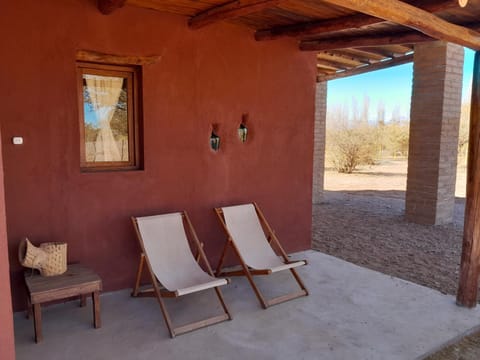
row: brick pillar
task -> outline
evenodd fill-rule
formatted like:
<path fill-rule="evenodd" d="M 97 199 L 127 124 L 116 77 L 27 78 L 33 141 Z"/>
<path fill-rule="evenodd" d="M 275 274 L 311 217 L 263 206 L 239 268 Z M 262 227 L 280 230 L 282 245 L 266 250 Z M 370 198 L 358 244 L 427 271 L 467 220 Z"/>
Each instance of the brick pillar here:
<path fill-rule="evenodd" d="M 314 141 L 314 153 L 313 176 L 313 193 L 312 200 L 313 204 L 317 204 L 321 202 L 323 197 L 325 160 L 325 139 L 326 117 L 327 82 L 319 82 L 316 87 L 315 110 Z"/>
<path fill-rule="evenodd" d="M 461 46 L 451 44 L 443 42 L 432 42 L 415 46 L 414 62 L 413 89 L 410 122 L 410 136 L 406 201 L 406 217 L 408 221 L 424 224 L 444 224 L 452 221 L 454 208 L 458 139 L 460 115 L 464 50 Z"/>

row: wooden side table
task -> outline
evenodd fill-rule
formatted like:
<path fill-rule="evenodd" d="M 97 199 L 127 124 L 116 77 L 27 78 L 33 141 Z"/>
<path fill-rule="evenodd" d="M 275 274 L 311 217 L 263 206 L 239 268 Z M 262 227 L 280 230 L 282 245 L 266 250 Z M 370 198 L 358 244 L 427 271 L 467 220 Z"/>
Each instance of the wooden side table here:
<path fill-rule="evenodd" d="M 81 306 L 85 305 L 85 300 L 87 295 L 92 295 L 93 311 L 94 328 L 101 328 L 99 292 L 102 290 L 102 282 L 99 276 L 91 270 L 80 264 L 70 264 L 66 272 L 61 275 L 49 277 L 45 277 L 38 274 L 32 274 L 31 271 L 26 271 L 24 275 L 28 294 L 28 301 L 29 311 L 33 308 L 35 339 L 36 344 L 43 339 L 42 333 L 41 316 L 41 304 L 46 302 L 68 298 L 77 296 L 81 296 Z"/>

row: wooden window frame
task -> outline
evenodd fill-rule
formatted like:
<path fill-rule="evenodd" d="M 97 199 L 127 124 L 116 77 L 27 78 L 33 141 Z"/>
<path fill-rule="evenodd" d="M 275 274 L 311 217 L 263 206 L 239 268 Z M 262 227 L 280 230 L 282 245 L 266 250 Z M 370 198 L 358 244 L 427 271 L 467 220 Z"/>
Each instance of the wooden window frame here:
<path fill-rule="evenodd" d="M 77 61 L 77 83 L 79 106 L 80 149 L 80 168 L 82 172 L 105 171 L 140 170 L 142 165 L 141 160 L 140 140 L 141 116 L 142 114 L 139 101 L 141 94 L 141 66 L 119 65 L 114 65 Z M 84 109 L 83 76 L 85 74 L 122 77 L 127 79 L 127 110 L 128 132 L 128 154 L 129 161 L 92 162 L 86 160 L 85 141 L 85 118 Z"/>

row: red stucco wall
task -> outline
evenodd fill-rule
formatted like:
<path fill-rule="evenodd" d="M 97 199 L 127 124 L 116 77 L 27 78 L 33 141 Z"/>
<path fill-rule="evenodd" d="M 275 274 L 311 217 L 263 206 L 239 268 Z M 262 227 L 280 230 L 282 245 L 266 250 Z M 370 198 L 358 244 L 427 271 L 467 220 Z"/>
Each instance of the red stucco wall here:
<path fill-rule="evenodd" d="M 200 239 L 206 243 L 206 252 L 214 262 L 219 257 L 224 237 L 212 210 L 214 206 L 257 201 L 289 251 L 310 248 L 315 69 L 314 55 L 300 52 L 294 40 L 255 43 L 251 29 L 235 25 L 221 24 L 196 31 L 188 30 L 186 18 L 127 6 L 108 16 L 101 15 L 95 8 L 95 0 L 17 0 L 5 3 L 0 14 L 0 33 L 4 34 L 0 60 L 3 148 L 9 247 L 15 305 L 22 305 L 21 270 L 16 257 L 17 246 L 22 236 L 29 235 L 34 242 L 65 241 L 69 244 L 69 261 L 82 261 L 94 268 L 103 277 L 105 290 L 131 287 L 136 268 L 138 249 L 129 217 L 188 209 Z M 160 63 L 143 68 L 144 170 L 128 172 L 81 173 L 79 169 L 79 136 L 75 57 L 77 48 L 117 54 L 162 55 Z M 211 123 L 218 123 L 222 145 L 220 152 L 215 154 L 208 148 Z M 244 112 L 249 112 L 249 141 L 242 145 L 237 138 L 237 130 Z M 24 136 L 24 145 L 13 146 L 11 136 Z"/>
<path fill-rule="evenodd" d="M 5 360 L 13 360 L 15 357 L 14 342 L 13 323 L 12 304 L 10 284 L 8 253 L 7 236 L 5 215 L 4 187 L 3 180 L 3 162 L 0 156 L 0 353 L 0 357 Z"/>

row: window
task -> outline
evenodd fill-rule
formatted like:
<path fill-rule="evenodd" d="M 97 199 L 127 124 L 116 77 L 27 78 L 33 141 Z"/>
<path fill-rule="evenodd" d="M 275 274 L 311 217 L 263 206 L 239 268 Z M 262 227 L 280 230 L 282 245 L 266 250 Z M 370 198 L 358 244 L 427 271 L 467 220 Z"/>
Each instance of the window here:
<path fill-rule="evenodd" d="M 137 99 L 139 95 L 139 68 L 134 66 L 118 66 L 78 62 L 78 72 L 80 112 L 80 154 L 82 171 L 107 170 L 128 170 L 140 168 L 139 145 L 139 122 L 140 113 Z"/>

